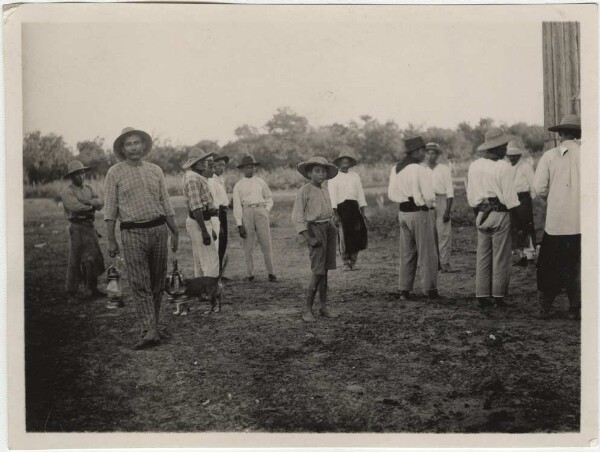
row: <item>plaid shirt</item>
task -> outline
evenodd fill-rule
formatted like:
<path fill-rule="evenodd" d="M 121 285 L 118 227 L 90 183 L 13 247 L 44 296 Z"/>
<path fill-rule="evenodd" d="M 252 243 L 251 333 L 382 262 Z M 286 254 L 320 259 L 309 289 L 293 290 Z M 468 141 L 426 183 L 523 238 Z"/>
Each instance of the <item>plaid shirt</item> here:
<path fill-rule="evenodd" d="M 135 166 L 122 162 L 111 167 L 106 174 L 104 189 L 105 195 L 105 207 L 104 220 L 138 222 L 150 221 L 162 216 L 173 216 L 174 213 L 166 187 L 163 173 L 159 166 L 143 161 L 141 166 Z"/>
<path fill-rule="evenodd" d="M 208 179 L 200 175 L 193 171 L 189 170 L 183 174 L 183 193 L 186 205 L 188 206 L 189 211 L 193 211 L 197 209 L 211 209 L 215 207 L 213 197 L 210 190 Z"/>

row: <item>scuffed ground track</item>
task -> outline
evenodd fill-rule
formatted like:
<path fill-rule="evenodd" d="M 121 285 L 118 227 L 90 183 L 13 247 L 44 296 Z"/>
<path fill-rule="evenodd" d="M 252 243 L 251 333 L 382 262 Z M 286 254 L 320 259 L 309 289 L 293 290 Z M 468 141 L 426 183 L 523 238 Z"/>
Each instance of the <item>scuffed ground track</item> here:
<path fill-rule="evenodd" d="M 253 283 L 243 282 L 242 253 L 238 237 L 231 237 L 229 278 L 222 315 L 205 315 L 206 304 L 193 305 L 189 318 L 172 317 L 170 305 L 162 307 L 164 344 L 156 349 L 134 353 L 130 348 L 137 335 L 133 305 L 117 311 L 106 310 L 103 301 L 82 302 L 80 306 L 67 305 L 62 297 L 68 245 L 60 212 L 49 203 L 33 200 L 27 205 L 25 226 L 26 278 L 27 428 L 31 431 L 224 431 L 520 432 L 575 431 L 579 429 L 579 324 L 562 318 L 542 322 L 531 317 L 535 307 L 535 270 L 518 268 L 511 283 L 511 309 L 481 312 L 472 299 L 476 237 L 472 228 L 454 228 L 457 273 L 440 275 L 440 293 L 451 298 L 445 303 L 429 303 L 423 298 L 403 303 L 394 300 L 397 278 L 397 239 L 372 236 L 369 250 L 360 255 L 361 270 L 354 272 L 333 271 L 330 275 L 330 301 L 340 315 L 338 319 L 319 319 L 315 325 L 306 325 L 299 318 L 309 274 L 306 253 L 289 224 L 289 203 L 278 202 L 272 218 L 275 260 L 280 283 L 267 283 L 261 253 L 254 253 L 258 279 Z M 183 227 L 184 211 L 178 208 L 181 237 L 180 261 L 189 275 L 192 266 L 190 244 Z"/>

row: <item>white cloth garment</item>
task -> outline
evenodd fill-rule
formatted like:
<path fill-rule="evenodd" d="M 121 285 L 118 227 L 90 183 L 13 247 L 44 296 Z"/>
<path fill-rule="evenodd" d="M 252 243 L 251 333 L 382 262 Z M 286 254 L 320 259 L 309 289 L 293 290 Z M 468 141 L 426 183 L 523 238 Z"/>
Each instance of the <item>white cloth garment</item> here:
<path fill-rule="evenodd" d="M 203 244 L 202 231 L 196 220 L 189 218 L 186 219 L 186 229 L 191 238 L 194 263 L 195 277 L 204 276 L 217 277 L 219 273 L 219 263 L 218 248 L 212 239 L 212 234 L 214 226 L 214 222 L 210 221 L 205 221 L 206 228 L 211 238 L 211 244 L 207 246 Z M 214 232 L 218 234 L 218 229 Z"/>
<path fill-rule="evenodd" d="M 414 203 L 418 206 L 426 206 L 431 208 L 435 206 L 435 194 L 433 190 L 431 174 L 421 165 L 417 164 L 410 164 L 396 174 L 396 166 L 392 167 L 390 174 L 388 189 L 388 196 L 391 201 L 399 203 L 407 202 L 409 197 L 413 198 Z"/>
<path fill-rule="evenodd" d="M 536 193 L 534 187 L 534 171 L 532 166 L 528 161 L 521 158 L 515 166 L 510 165 L 513 170 L 514 174 L 514 183 L 517 193 L 529 192 L 532 199 L 536 199 Z"/>
<path fill-rule="evenodd" d="M 454 198 L 454 187 L 450 169 L 447 165 L 441 164 L 437 164 L 432 170 L 432 178 L 433 188 L 436 195 L 445 195 L 449 198 Z"/>
<path fill-rule="evenodd" d="M 339 171 L 337 175 L 332 179 L 328 181 L 327 185 L 331 200 L 331 203 L 334 208 L 339 204 L 347 200 L 356 200 L 361 208 L 367 206 L 367 205 L 360 177 L 357 173 L 350 171 L 346 173 Z"/>
<path fill-rule="evenodd" d="M 513 172 L 509 163 L 503 160 L 494 161 L 486 158 L 475 160 L 469 167 L 468 174 L 467 199 L 471 207 L 478 207 L 482 202 L 488 198 L 496 198 L 509 209 L 520 205 L 515 187 L 513 181 Z"/>
<path fill-rule="evenodd" d="M 227 195 L 225 187 L 224 182 L 219 176 L 213 175 L 209 180 L 209 184 L 212 184 L 213 188 L 214 196 L 214 201 L 216 206 L 225 206 L 225 207 L 229 205 L 229 199 Z"/>
<path fill-rule="evenodd" d="M 547 208 L 545 230 L 549 235 L 572 235 L 581 233 L 580 220 L 580 142 L 573 140 L 566 140 L 559 146 L 545 152 L 538 164 L 534 179 L 534 187 L 539 197 L 547 201 Z"/>
<path fill-rule="evenodd" d="M 269 213 L 273 205 L 273 200 L 271 192 L 265 181 L 256 176 L 250 178 L 244 177 L 235 184 L 233 191 L 233 212 L 237 227 L 241 226 L 243 218 L 243 206 L 250 205 L 263 205 Z"/>

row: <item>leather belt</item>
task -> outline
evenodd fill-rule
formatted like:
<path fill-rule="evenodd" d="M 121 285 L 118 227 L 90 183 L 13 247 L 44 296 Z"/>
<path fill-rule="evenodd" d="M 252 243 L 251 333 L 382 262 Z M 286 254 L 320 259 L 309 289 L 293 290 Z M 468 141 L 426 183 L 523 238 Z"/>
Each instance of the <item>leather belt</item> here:
<path fill-rule="evenodd" d="M 165 216 L 158 217 L 159 218 L 145 222 L 120 222 L 120 230 L 139 229 L 145 229 L 154 227 L 162 225 L 166 222 Z"/>
<path fill-rule="evenodd" d="M 90 223 L 94 223 L 94 217 L 92 216 L 90 217 L 72 217 L 68 219 L 69 222 L 77 224 Z"/>
<path fill-rule="evenodd" d="M 408 213 L 409 212 L 427 211 L 430 210 L 429 207 L 425 206 L 417 206 L 414 201 L 414 198 L 410 197 L 409 196 L 409 200 L 405 202 L 403 202 L 399 204 L 399 208 L 400 212 Z"/>

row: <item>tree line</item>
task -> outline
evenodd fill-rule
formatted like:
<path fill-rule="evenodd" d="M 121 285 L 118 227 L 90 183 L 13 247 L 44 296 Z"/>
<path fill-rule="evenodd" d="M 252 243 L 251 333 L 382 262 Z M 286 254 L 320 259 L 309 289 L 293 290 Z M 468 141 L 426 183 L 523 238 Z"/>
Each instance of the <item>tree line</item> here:
<path fill-rule="evenodd" d="M 435 141 L 441 145 L 449 159 L 460 161 L 472 159 L 476 147 L 484 141 L 484 134 L 495 122 L 490 118 L 482 118 L 475 126 L 463 121 L 454 129 L 427 127 L 411 124 L 403 129 L 393 121 L 382 122 L 368 115 L 361 116 L 360 120 L 321 126 L 311 126 L 306 118 L 297 114 L 289 108 L 280 108 L 262 128 L 245 124 L 235 129 L 235 139 L 222 146 L 212 140 L 202 140 L 191 146 L 175 146 L 164 140 L 158 138 L 146 160 L 159 165 L 166 174 L 180 172 L 190 147 L 199 146 L 209 152 L 223 153 L 236 161 L 246 154 L 254 155 L 267 170 L 294 166 L 300 161 L 319 154 L 331 160 L 342 151 L 352 151 L 364 163 L 391 163 L 399 159 L 405 137 L 420 135 L 427 141 Z M 111 165 L 117 163 L 117 159 L 101 137 L 78 142 L 74 153 L 61 136 L 52 133 L 44 135 L 39 131 L 32 131 L 25 134 L 23 146 L 24 181 L 31 184 L 40 184 L 59 179 L 64 175 L 68 161 L 77 158 L 85 165 L 94 167 L 93 176 L 104 176 Z M 534 154 L 543 151 L 546 132 L 542 126 L 520 122 L 512 125 L 501 124 L 505 131 L 515 136 L 528 151 Z"/>

